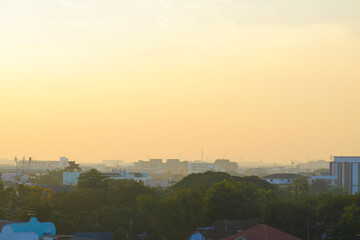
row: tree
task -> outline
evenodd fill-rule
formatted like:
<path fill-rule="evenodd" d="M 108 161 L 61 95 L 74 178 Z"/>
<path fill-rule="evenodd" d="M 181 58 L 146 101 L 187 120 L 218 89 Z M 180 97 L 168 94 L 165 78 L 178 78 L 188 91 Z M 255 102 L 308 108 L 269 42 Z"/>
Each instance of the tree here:
<path fill-rule="evenodd" d="M 38 184 L 43 185 L 62 185 L 63 170 L 59 169 L 56 169 L 52 170 L 48 170 L 48 172 L 46 174 L 38 176 L 36 180 L 34 181 Z"/>
<path fill-rule="evenodd" d="M 345 207 L 345 212 L 342 216 L 340 220 L 335 226 L 333 231 L 332 234 L 335 238 L 335 239 L 342 240 L 357 240 L 356 235 L 360 233 L 360 206 L 356 205 L 354 203 L 350 206 Z"/>
<path fill-rule="evenodd" d="M 80 175 L 78 181 L 78 186 L 80 189 L 89 188 L 100 189 L 106 187 L 107 183 L 107 177 L 102 174 L 102 173 L 95 169 L 91 169 Z"/>
<path fill-rule="evenodd" d="M 7 203 L 7 198 L 3 182 L 0 179 L 0 207 L 5 207 Z"/>
<path fill-rule="evenodd" d="M 322 193 L 328 191 L 330 187 L 327 181 L 325 180 L 318 179 L 318 180 L 313 181 L 311 185 L 311 189 L 312 193 L 317 194 Z"/>
<path fill-rule="evenodd" d="M 145 194 L 137 196 L 137 208 L 140 215 L 139 220 L 139 225 L 141 226 L 142 232 L 148 232 L 149 239 L 162 239 L 165 231 L 165 228 L 163 224 L 164 220 L 163 215 L 164 214 L 162 206 L 162 198 L 149 194 Z"/>
<path fill-rule="evenodd" d="M 317 207 L 318 217 L 318 222 L 324 227 L 324 231 L 325 231 L 329 232 L 334 225 L 338 222 L 341 217 L 345 212 L 345 207 L 351 205 L 351 199 L 350 195 L 346 194 L 337 194 L 325 193 L 320 195 L 319 196 L 319 202 L 316 207 Z"/>
<path fill-rule="evenodd" d="M 268 203 L 266 209 L 264 216 L 265 216 L 265 223 L 284 231 L 299 237 L 303 239 L 307 239 L 307 228 L 315 225 L 316 215 L 316 211 L 315 207 L 310 204 L 305 203 L 307 202 L 291 199 L 277 199 Z"/>
<path fill-rule="evenodd" d="M 256 176 L 245 176 L 247 177 L 231 176 L 230 174 L 223 172 L 212 172 L 208 171 L 208 172 L 196 174 L 191 174 L 184 178 L 174 186 L 175 189 L 186 188 L 197 188 L 204 192 L 208 189 L 214 184 L 220 182 L 224 180 L 231 180 L 239 182 L 244 182 L 253 184 L 257 186 L 266 190 L 272 190 L 275 188 L 271 184 L 264 180 L 263 180 Z"/>
<path fill-rule="evenodd" d="M 293 196 L 298 197 L 303 197 L 308 195 L 310 187 L 308 181 L 303 177 L 299 177 L 294 180 L 293 179 L 293 183 L 292 190 Z"/>
<path fill-rule="evenodd" d="M 52 221 L 56 227 L 56 233 L 59 234 L 68 234 L 74 232 L 75 228 L 74 227 L 73 221 L 67 216 L 63 214 L 57 213 L 56 214 L 52 214 L 54 215 L 50 218 L 51 223 Z"/>
<path fill-rule="evenodd" d="M 237 219 L 256 218 L 260 215 L 264 201 L 266 197 L 266 194 L 264 190 L 252 184 L 244 182 L 238 182 L 225 180 L 215 184 L 207 191 L 205 201 L 205 209 L 207 214 L 210 221 L 213 221 L 221 219 Z"/>
<path fill-rule="evenodd" d="M 127 206 L 132 208 L 136 208 L 136 200 L 139 195 L 148 194 L 153 192 L 154 190 L 149 187 L 145 186 L 142 182 L 137 182 L 133 180 L 127 180 L 123 179 L 125 180 L 111 180 L 107 181 L 107 185 L 110 193 L 111 193 L 111 197 L 110 200 L 113 205 L 119 207 Z"/>
<path fill-rule="evenodd" d="M 68 162 L 69 166 L 68 166 L 63 170 L 66 172 L 75 172 L 73 171 L 81 172 L 82 170 L 79 166 L 79 164 L 76 164 L 75 161 L 70 161 Z"/>
<path fill-rule="evenodd" d="M 348 194 L 343 192 L 334 194 L 330 191 L 327 192 L 317 195 L 318 203 L 316 206 L 317 208 L 317 213 L 318 217 L 317 220 L 319 224 L 319 230 L 322 232 L 330 233 L 330 234 L 334 232 L 334 229 L 337 224 L 345 212 L 345 208 L 352 205 L 352 196 Z"/>
<path fill-rule="evenodd" d="M 164 236 L 168 239 L 176 240 L 179 239 L 185 239 L 196 227 L 203 226 L 206 222 L 204 221 L 205 217 L 204 212 L 204 194 L 199 191 L 192 189 L 183 189 L 176 191 L 170 196 L 164 199 L 161 203 L 161 219 L 163 219 L 162 223 Z"/>
<path fill-rule="evenodd" d="M 180 182 L 176 183 L 174 187 L 175 189 L 186 188 L 197 188 L 203 191 L 205 191 L 209 188 L 215 183 L 220 182 L 226 179 L 230 179 L 231 177 L 228 173 L 222 172 L 214 172 L 208 171 L 204 173 L 192 174 L 191 174 L 182 179 Z"/>

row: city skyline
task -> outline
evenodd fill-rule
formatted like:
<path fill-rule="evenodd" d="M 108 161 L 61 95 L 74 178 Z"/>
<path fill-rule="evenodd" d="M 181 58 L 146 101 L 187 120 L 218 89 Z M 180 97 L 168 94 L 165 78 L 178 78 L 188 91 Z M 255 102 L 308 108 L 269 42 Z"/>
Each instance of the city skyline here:
<path fill-rule="evenodd" d="M 161 155 L 153 156 L 147 155 L 146 157 L 135 160 L 124 159 L 118 158 L 105 159 L 101 159 L 90 162 L 86 160 L 80 160 L 62 156 L 63 157 L 57 157 L 45 159 L 41 159 L 31 156 L 15 156 L 12 158 L 4 158 L 0 157 L 0 163 L 15 163 L 15 158 L 18 162 L 23 160 L 28 161 L 31 157 L 32 161 L 40 162 L 45 161 L 57 161 L 63 158 L 83 164 L 89 163 L 90 164 L 101 164 L 107 162 L 117 161 L 124 165 L 127 165 L 139 162 L 139 161 L 162 160 L 164 164 L 169 160 L 177 160 L 189 162 L 197 162 L 212 163 L 218 160 L 228 160 L 239 163 L 240 165 L 243 164 L 244 166 L 249 164 L 254 165 L 258 164 L 263 165 L 279 165 L 288 166 L 296 164 L 301 164 L 310 162 L 321 161 L 332 161 L 334 155 L 330 155 L 327 159 L 311 159 L 300 161 L 302 160 L 290 159 L 289 161 L 267 162 L 262 159 L 258 161 L 248 161 L 240 157 L 232 157 L 234 158 L 224 156 L 220 157 L 216 157 L 204 155 L 200 155 L 199 157 L 192 158 L 182 155 L 172 156 L 159 156 Z M 199 154 L 204 154 L 203 151 Z M 344 156 L 343 154 L 338 156 Z M 351 157 L 350 155 L 346 157 Z"/>

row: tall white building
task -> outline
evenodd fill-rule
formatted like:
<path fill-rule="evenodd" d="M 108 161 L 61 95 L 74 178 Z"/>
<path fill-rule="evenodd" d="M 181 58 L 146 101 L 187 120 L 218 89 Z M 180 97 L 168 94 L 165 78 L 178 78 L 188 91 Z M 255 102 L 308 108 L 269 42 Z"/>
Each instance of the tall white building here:
<path fill-rule="evenodd" d="M 320 179 L 327 180 L 334 186 L 343 188 L 347 189 L 349 193 L 354 194 L 360 191 L 359 186 L 360 188 L 359 182 L 360 160 L 360 156 L 333 156 L 330 165 L 330 176 L 312 176 L 312 180 Z"/>

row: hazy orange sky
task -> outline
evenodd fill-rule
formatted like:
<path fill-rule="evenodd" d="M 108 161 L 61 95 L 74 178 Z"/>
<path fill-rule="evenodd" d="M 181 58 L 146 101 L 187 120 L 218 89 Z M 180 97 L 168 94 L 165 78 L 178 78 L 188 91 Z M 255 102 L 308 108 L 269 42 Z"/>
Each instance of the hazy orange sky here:
<path fill-rule="evenodd" d="M 317 159 L 329 159 L 329 155 L 360 155 L 360 1 L 356 0 L 84 0 L 0 0 L 0 159 L 26 155 L 38 159 L 56 159 L 62 155 L 80 161 L 101 161 L 105 159 L 120 159 L 132 161 L 149 157 L 164 158 L 199 159 L 202 149 L 207 160 L 224 157 L 239 161 L 289 162 Z"/>

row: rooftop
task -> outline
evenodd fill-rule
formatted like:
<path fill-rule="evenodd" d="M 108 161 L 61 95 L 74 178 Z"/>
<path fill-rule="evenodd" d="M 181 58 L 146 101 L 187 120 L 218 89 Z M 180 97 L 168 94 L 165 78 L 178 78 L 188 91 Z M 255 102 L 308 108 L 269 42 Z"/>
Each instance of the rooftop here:
<path fill-rule="evenodd" d="M 257 225 L 257 221 L 254 219 L 250 219 L 246 220 L 223 220 L 217 221 L 207 227 L 203 228 L 199 228 L 197 229 L 202 235 L 206 235 L 207 238 L 215 240 L 219 240 L 226 236 L 236 233 L 237 231 L 246 229 L 254 226 Z"/>
<path fill-rule="evenodd" d="M 284 232 L 265 224 L 260 224 L 258 225 L 253 227 L 226 237 L 220 240 L 237 240 L 239 239 L 252 240 L 301 240 L 301 239 Z"/>
<path fill-rule="evenodd" d="M 276 173 L 278 174 L 274 174 L 263 177 L 263 179 L 295 179 L 301 177 L 306 177 L 298 174 L 290 173 Z"/>

